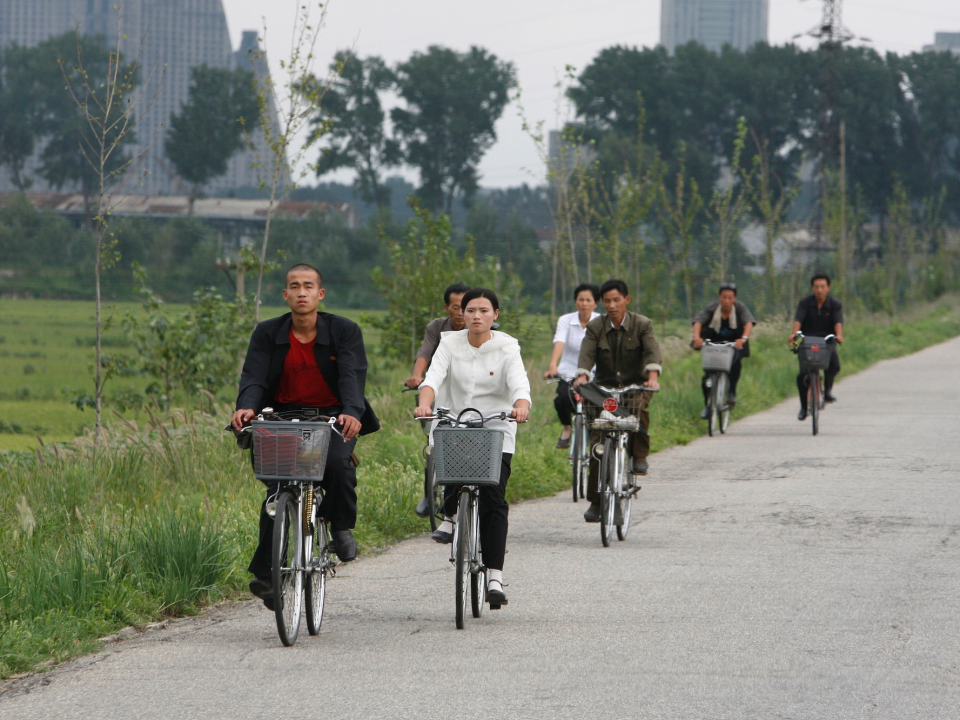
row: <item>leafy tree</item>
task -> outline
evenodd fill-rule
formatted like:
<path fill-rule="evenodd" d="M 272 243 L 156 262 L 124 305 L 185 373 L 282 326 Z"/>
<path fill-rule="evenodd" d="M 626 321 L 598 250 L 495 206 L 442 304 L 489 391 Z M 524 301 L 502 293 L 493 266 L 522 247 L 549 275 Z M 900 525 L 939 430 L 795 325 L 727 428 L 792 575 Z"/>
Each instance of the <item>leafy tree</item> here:
<path fill-rule="evenodd" d="M 380 57 L 373 56 L 362 59 L 351 52 L 338 52 L 331 68 L 340 71 L 323 101 L 324 118 L 315 120 L 313 125 L 329 129 L 327 136 L 329 143 L 322 151 L 316 174 L 321 176 L 338 169 L 348 167 L 356 170 L 355 191 L 363 201 L 374 204 L 381 210 L 390 206 L 390 191 L 381 183 L 381 174 L 387 168 L 397 166 L 401 157 L 399 143 L 386 135 L 384 127 L 385 117 L 379 94 L 392 87 L 395 77 Z"/>
<path fill-rule="evenodd" d="M 35 51 L 14 45 L 5 50 L 0 58 L 0 166 L 7 167 L 15 185 L 22 193 L 32 185 L 31 179 L 23 174 L 25 163 L 34 152 L 41 116 L 33 62 Z"/>
<path fill-rule="evenodd" d="M 418 193 L 427 208 L 451 211 L 455 197 L 462 194 L 469 201 L 478 187 L 477 164 L 496 139 L 495 125 L 509 100 L 509 91 L 515 82 L 516 73 L 513 65 L 476 46 L 463 54 L 440 46 L 432 46 L 424 53 L 414 53 L 409 60 L 397 65 L 397 90 L 407 107 L 394 109 L 391 114 L 397 135 L 402 141 L 407 162 L 419 169 L 421 184 Z"/>
<path fill-rule="evenodd" d="M 229 159 L 244 146 L 244 125 L 248 122 L 255 126 L 259 109 L 254 87 L 254 73 L 243 68 L 227 69 L 202 65 L 191 68 L 191 81 L 188 98 L 178 113 L 171 116 L 169 133 L 165 141 L 165 151 L 180 177 L 190 184 L 190 214 L 202 187 L 211 180 L 225 174 Z"/>

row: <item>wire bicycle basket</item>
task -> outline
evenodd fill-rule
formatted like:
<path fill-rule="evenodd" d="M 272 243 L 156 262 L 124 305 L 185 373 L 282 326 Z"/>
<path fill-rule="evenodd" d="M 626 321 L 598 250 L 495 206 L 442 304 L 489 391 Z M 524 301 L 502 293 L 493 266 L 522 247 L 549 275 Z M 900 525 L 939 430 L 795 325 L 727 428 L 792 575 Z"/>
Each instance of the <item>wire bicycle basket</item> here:
<path fill-rule="evenodd" d="M 436 482 L 441 485 L 461 484 L 478 485 L 499 485 L 500 477 L 504 433 L 500 430 L 481 427 L 471 428 L 439 426 L 434 431 L 434 446 L 433 453 Z"/>
<path fill-rule="evenodd" d="M 266 421 L 252 421 L 254 474 L 259 480 L 286 480 L 290 481 L 311 480 L 318 481 L 322 480 L 326 463 L 332 429 L 330 424 L 321 422 Z"/>
<path fill-rule="evenodd" d="M 611 397 L 606 399 L 601 406 L 589 400 L 584 396 L 583 405 L 585 419 L 588 427 L 594 430 L 614 430 L 632 432 L 645 431 L 639 419 L 645 397 L 642 391 L 628 395 L 622 396 L 619 401 Z"/>
<path fill-rule="evenodd" d="M 702 368 L 704 371 L 723 372 L 730 372 L 736 353 L 736 347 L 727 345 L 713 345 L 708 343 L 704 343 L 701 349 Z"/>
<path fill-rule="evenodd" d="M 822 337 L 804 337 L 799 348 L 799 354 L 801 366 L 804 371 L 819 370 L 826 370 L 829 366 L 833 351 L 832 344 Z"/>

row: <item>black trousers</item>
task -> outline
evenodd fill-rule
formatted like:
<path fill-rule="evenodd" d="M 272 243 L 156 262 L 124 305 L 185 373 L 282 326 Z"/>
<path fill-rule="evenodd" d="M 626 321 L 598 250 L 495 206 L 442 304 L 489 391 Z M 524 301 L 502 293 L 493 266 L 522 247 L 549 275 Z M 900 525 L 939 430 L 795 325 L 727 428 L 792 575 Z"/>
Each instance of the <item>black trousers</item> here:
<path fill-rule="evenodd" d="M 483 561 L 488 569 L 502 570 L 506 551 L 506 540 L 508 532 L 508 522 L 509 506 L 505 498 L 505 489 L 511 473 L 512 453 L 503 453 L 499 486 L 482 486 L 479 491 L 479 527 Z M 452 517 L 458 510 L 460 486 L 448 485 L 445 489 L 443 512 L 445 516 Z"/>
<path fill-rule="evenodd" d="M 324 492 L 324 497 L 319 509 L 320 515 L 328 521 L 333 531 L 351 529 L 355 527 L 357 514 L 356 475 L 356 468 L 351 462 L 351 455 L 356 444 L 356 438 L 348 443 L 334 431 L 331 436 L 324 476 L 321 486 Z M 279 483 L 274 481 L 267 484 L 266 497 L 261 505 L 259 529 L 259 543 L 247 569 L 257 578 L 269 578 L 271 574 L 271 562 L 274 519 L 266 513 L 266 501 L 277 493 Z"/>
<path fill-rule="evenodd" d="M 729 393 L 735 395 L 740 378 L 742 369 L 741 363 L 742 357 L 740 350 L 735 354 L 729 375 Z M 708 374 L 704 373 L 701 384 L 705 404 L 709 399 L 711 391 L 706 385 Z"/>
<path fill-rule="evenodd" d="M 824 373 L 824 392 L 829 393 L 833 386 L 835 378 L 841 368 L 839 358 L 837 353 L 834 349 L 828 367 Z M 797 377 L 797 386 L 801 403 L 801 407 L 807 408 L 807 374 L 801 367 L 800 372 Z"/>
<path fill-rule="evenodd" d="M 556 396 L 554 400 L 555 408 L 559 419 L 562 425 L 567 426 L 572 425 L 572 416 L 574 409 L 573 400 L 571 396 L 571 386 L 569 382 L 562 380 L 558 383 Z"/>

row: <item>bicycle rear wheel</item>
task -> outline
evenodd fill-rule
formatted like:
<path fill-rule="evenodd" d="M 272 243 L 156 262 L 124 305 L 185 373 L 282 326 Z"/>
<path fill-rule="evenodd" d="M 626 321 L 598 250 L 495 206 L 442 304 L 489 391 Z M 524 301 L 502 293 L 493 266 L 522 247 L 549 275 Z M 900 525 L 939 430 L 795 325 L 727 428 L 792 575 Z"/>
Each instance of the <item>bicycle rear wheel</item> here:
<path fill-rule="evenodd" d="M 598 489 L 601 494 L 601 503 L 600 522 L 601 540 L 604 547 L 609 547 L 613 531 L 617 498 L 617 490 L 619 479 L 617 471 L 617 457 L 618 449 L 613 440 L 608 437 L 604 442 L 602 459 L 600 471 L 600 484 Z"/>
<path fill-rule="evenodd" d="M 431 531 L 435 531 L 439 526 L 442 521 L 443 491 L 443 486 L 436 484 L 436 477 L 434 469 L 434 461 L 432 452 L 427 455 L 425 467 L 425 496 L 428 501 L 428 511 L 431 528 Z"/>
<path fill-rule="evenodd" d="M 819 372 L 815 372 L 810 375 L 809 385 L 810 389 L 808 399 L 808 406 L 812 422 L 812 433 L 814 436 L 818 435 L 819 429 L 820 391 L 820 376 Z"/>
<path fill-rule="evenodd" d="M 584 462 L 581 452 L 581 447 L 583 444 L 582 432 L 583 434 L 583 415 L 577 415 L 574 419 L 573 431 L 571 438 L 572 491 L 573 501 L 577 502 L 580 497 L 583 497 L 582 476 L 582 469 Z"/>
<path fill-rule="evenodd" d="M 464 488 L 460 495 L 457 523 L 458 528 L 457 539 L 455 568 L 456 614 L 456 629 L 464 629 L 470 582 L 470 566 L 473 530 L 475 524 L 472 515 L 475 509 L 470 491 Z"/>
<path fill-rule="evenodd" d="M 313 523 L 313 532 L 305 546 L 309 555 L 306 566 L 309 571 L 306 575 L 305 592 L 305 602 L 307 625 L 309 635 L 315 635 L 319 633 L 322 622 L 325 597 L 325 584 L 330 564 L 328 546 L 328 535 L 325 521 L 319 515 L 317 511 L 319 505 L 320 497 L 314 496 Z"/>
<path fill-rule="evenodd" d="M 303 583 L 303 540 L 302 523 L 298 508 L 297 498 L 290 491 L 284 491 L 278 499 L 274 523 L 272 558 L 272 575 L 275 613 L 279 636 L 284 646 L 292 646 L 296 641 L 298 635 L 302 609 Z"/>
<path fill-rule="evenodd" d="M 730 407 L 728 401 L 728 375 L 725 373 L 719 373 L 717 380 L 717 397 L 719 413 L 719 431 L 724 435 L 729 425 L 730 413 Z"/>
<path fill-rule="evenodd" d="M 717 378 L 714 376 L 711 388 L 709 403 L 710 403 L 708 421 L 708 434 L 712 437 L 717 429 L 718 423 L 718 385 Z"/>

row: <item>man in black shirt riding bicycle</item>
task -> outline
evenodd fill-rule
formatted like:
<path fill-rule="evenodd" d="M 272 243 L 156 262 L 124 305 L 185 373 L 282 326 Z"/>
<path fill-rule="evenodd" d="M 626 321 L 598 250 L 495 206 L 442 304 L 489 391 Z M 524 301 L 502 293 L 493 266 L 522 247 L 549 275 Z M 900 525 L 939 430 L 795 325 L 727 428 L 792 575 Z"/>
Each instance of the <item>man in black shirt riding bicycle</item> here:
<path fill-rule="evenodd" d="M 831 334 L 836 336 L 837 343 L 843 343 L 844 339 L 842 330 L 843 318 L 842 305 L 840 301 L 830 296 L 830 278 L 827 274 L 817 273 L 811 280 L 813 293 L 799 301 L 789 341 L 793 342 L 798 332 L 809 337 L 825 337 Z M 835 348 L 829 366 L 824 374 L 824 402 L 836 402 L 836 398 L 831 392 L 836 376 L 840 370 L 840 361 Z M 806 374 L 802 369 L 797 377 L 797 384 L 801 405 L 797 420 L 805 420 L 808 412 L 807 400 Z"/>
<path fill-rule="evenodd" d="M 242 370 L 232 427 L 238 432 L 268 405 L 278 412 L 296 412 L 305 417 L 320 415 L 335 417 L 342 435 L 332 432 L 322 484 L 324 498 L 320 508 L 320 515 L 330 523 L 332 541 L 339 560 L 346 562 L 356 558 L 357 546 L 351 531 L 355 524 L 357 513 L 355 444 L 357 436 L 375 432 L 380 424 L 364 396 L 367 363 L 360 326 L 346 318 L 316 310 L 325 293 L 320 272 L 307 264 L 296 264 L 287 271 L 283 296 L 292 312 L 259 323 L 253 332 Z M 267 501 L 277 494 L 278 482 L 267 483 L 267 497 L 261 507 L 259 543 L 248 569 L 254 576 L 249 589 L 272 610 L 271 554 L 273 534 L 273 518 L 267 513 Z"/>

